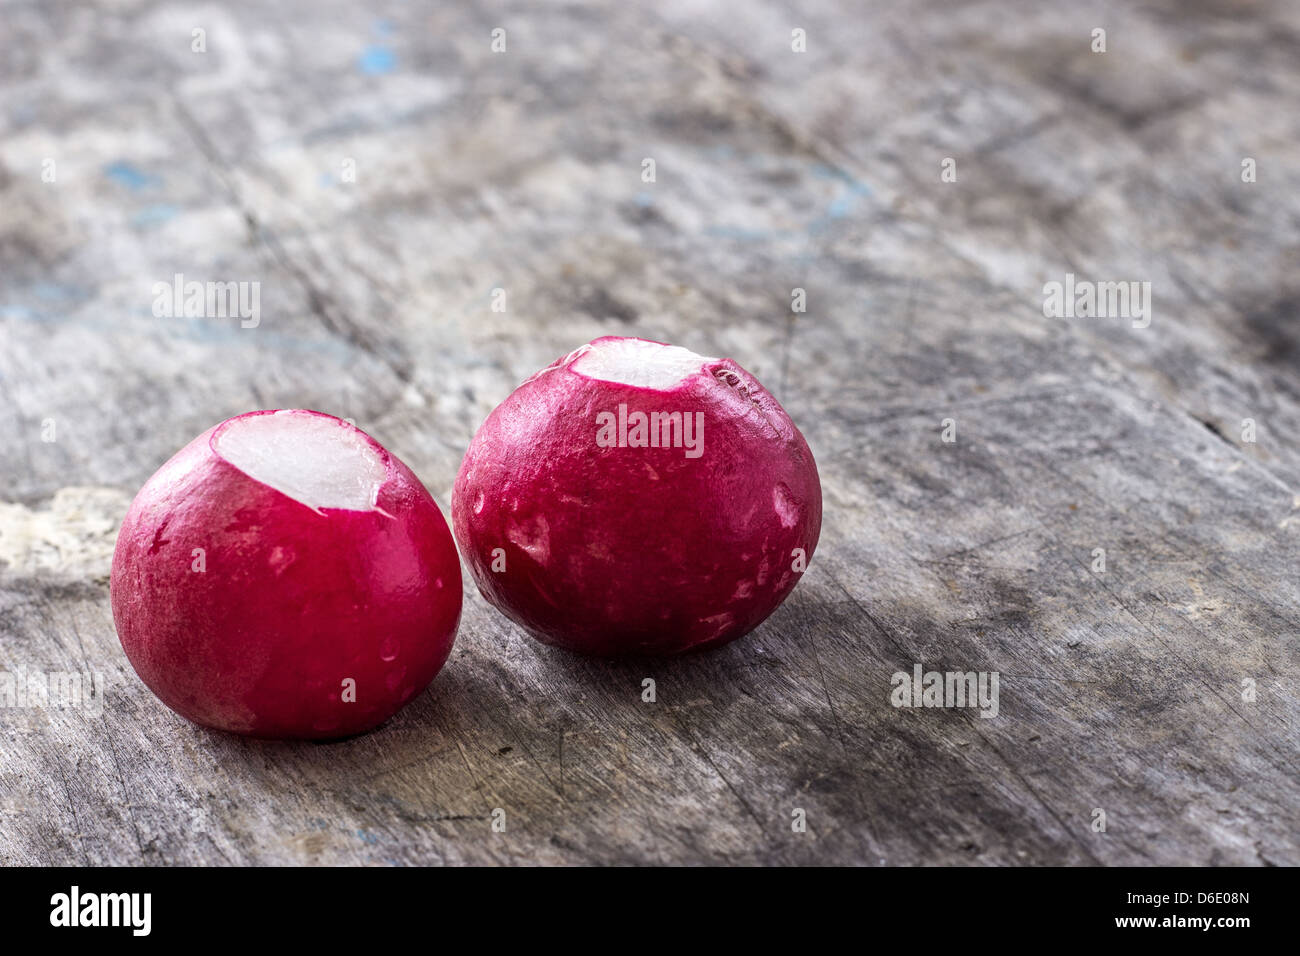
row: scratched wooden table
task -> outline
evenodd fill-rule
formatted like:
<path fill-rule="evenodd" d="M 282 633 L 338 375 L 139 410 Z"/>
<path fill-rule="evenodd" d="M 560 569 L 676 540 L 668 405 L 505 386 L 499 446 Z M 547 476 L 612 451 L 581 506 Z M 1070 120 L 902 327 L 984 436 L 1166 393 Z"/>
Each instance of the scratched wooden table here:
<path fill-rule="evenodd" d="M 1298 864 L 1297 742 L 1300 738 L 1300 329 L 1300 6 L 1273 2 L 850 4 L 613 3 L 111 2 L 82 6 L 3 0 L 0 14 L 0 668 L 0 861 L 9 864 L 441 863 Z M 250 408 L 313 407 L 351 418 L 408 461 L 446 510 L 455 471 L 474 428 L 528 374 L 593 336 L 637 334 L 736 359 L 768 385 L 802 428 L 819 462 L 826 506 L 820 547 L 799 588 L 755 634 L 719 651 L 675 660 L 593 661 L 539 646 L 470 592 L 456 648 L 432 688 L 374 734 L 334 744 L 256 742 L 196 728 L 163 708 L 132 673 L 113 632 L 106 581 L 116 528 L 133 493 L 170 454 L 209 425 Z M 892 706 L 893 673 L 925 670 L 999 673 L 999 712 Z M 258 319 L 155 314 L 155 284 L 184 280 L 258 283 Z M 1149 281 L 1147 316 L 1046 317 L 1046 284 Z"/>

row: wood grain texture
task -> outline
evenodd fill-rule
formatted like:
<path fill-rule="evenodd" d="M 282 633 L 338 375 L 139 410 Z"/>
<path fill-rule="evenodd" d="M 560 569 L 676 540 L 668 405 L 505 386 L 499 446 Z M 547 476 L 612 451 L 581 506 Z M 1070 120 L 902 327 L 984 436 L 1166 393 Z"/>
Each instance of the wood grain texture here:
<path fill-rule="evenodd" d="M 613 3 L 110 2 L 88 6 L 4 0 L 0 25 L 0 670 L 102 675 L 103 709 L 0 708 L 0 862 L 120 864 L 693 863 L 1300 864 L 1297 742 L 1300 738 L 1300 326 L 1300 7 L 1274 2 L 850 4 Z M 637 334 L 736 359 L 769 387 L 803 429 L 821 467 L 826 513 L 819 552 L 792 598 L 754 635 L 718 651 L 669 661 L 590 661 L 535 644 L 471 592 L 455 651 L 431 689 L 374 734 L 329 745 L 254 742 L 196 728 L 163 708 L 132 673 L 113 633 L 106 583 L 114 533 L 132 493 L 179 446 L 220 419 L 256 407 L 313 407 L 350 417 L 408 462 L 445 507 L 458 462 L 478 422 L 532 371 L 599 334 Z M 915 665 L 1001 674 L 1000 715 L 890 706 L 890 676 Z M 1043 285 L 1065 276 L 1152 282 L 1153 320 L 1043 318 Z M 173 277 L 260 282 L 262 320 L 155 318 L 151 287 Z M 1092 28 L 1107 29 L 1107 52 L 1090 51 Z M 790 312 L 793 288 L 807 290 L 807 313 Z M 491 53 L 492 28 L 506 29 L 507 52 Z M 791 52 L 792 29 L 807 31 L 807 53 Z M 495 288 L 507 290 L 508 312 L 490 311 Z M 1244 157 L 1257 160 L 1257 182 L 1241 181 Z M 940 181 L 944 158 L 956 159 L 957 182 Z"/>

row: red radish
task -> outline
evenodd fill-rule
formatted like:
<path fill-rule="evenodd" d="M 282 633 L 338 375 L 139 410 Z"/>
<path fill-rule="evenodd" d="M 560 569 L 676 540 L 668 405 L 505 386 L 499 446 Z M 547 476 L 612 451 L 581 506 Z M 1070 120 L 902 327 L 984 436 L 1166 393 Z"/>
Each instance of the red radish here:
<path fill-rule="evenodd" d="M 375 728 L 426 687 L 450 654 L 462 605 L 462 583 L 457 551 L 441 511 L 414 473 L 370 437 L 340 419 L 310 410 L 255 411 L 228 420 L 200 435 L 162 466 L 136 495 L 117 539 L 111 574 L 112 611 L 123 648 L 141 679 L 167 706 L 199 725 L 261 737 L 334 739 Z"/>
<path fill-rule="evenodd" d="M 668 654 L 727 643 L 758 626 L 794 588 L 817 543 L 821 518 L 820 480 L 809 447 L 782 407 L 752 376 L 730 359 L 708 358 L 681 348 L 634 338 L 602 337 L 535 374 L 494 410 L 477 432 L 463 462 L 453 492 L 453 524 L 464 555 L 485 598 L 541 641 L 592 654 Z"/>

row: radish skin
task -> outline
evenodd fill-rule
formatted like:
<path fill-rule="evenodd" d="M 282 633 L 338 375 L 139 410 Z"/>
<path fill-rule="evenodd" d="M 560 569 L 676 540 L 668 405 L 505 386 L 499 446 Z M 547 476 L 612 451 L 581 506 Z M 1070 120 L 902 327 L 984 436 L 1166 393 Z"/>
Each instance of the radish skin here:
<path fill-rule="evenodd" d="M 320 412 L 294 410 L 254 412 L 225 421 L 194 439 L 158 470 L 135 497 L 118 536 L 111 574 L 112 612 L 123 648 L 140 678 L 169 708 L 200 725 L 257 737 L 331 739 L 361 733 L 382 723 L 427 686 L 450 654 L 461 610 L 462 584 L 459 562 L 447 524 L 428 491 L 405 465 L 356 427 Z"/>
<path fill-rule="evenodd" d="M 463 461 L 453 492 L 452 511 L 456 537 L 480 591 L 488 601 L 542 642 L 592 655 L 671 654 L 725 644 L 756 628 L 794 589 L 815 550 L 821 523 L 821 491 L 814 459 L 803 437 L 778 402 L 739 364 L 640 339 L 604 337 L 581 348 L 534 375 L 495 409 L 479 429 Z"/>

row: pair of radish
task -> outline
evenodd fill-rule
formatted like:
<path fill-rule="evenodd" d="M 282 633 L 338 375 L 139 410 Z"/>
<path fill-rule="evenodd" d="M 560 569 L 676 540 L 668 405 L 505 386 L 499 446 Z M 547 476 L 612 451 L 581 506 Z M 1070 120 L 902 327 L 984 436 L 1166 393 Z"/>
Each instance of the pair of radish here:
<path fill-rule="evenodd" d="M 803 437 L 777 401 L 737 363 L 639 339 L 605 336 L 536 373 L 492 412 L 473 438 L 455 483 L 451 511 L 462 554 L 485 598 L 535 637 L 549 644 L 591 654 L 668 654 L 723 644 L 756 628 L 791 592 L 815 549 L 821 522 L 821 493 L 815 462 Z M 311 410 L 255 411 L 227 420 L 192 440 L 147 482 L 129 508 L 116 545 L 111 578 L 112 611 L 123 648 L 139 676 L 166 705 L 197 724 L 255 736 L 330 739 L 360 733 L 381 724 L 429 684 L 450 654 L 461 612 L 462 580 L 456 545 L 436 502 L 409 468 L 362 431 L 339 419 Z"/>

